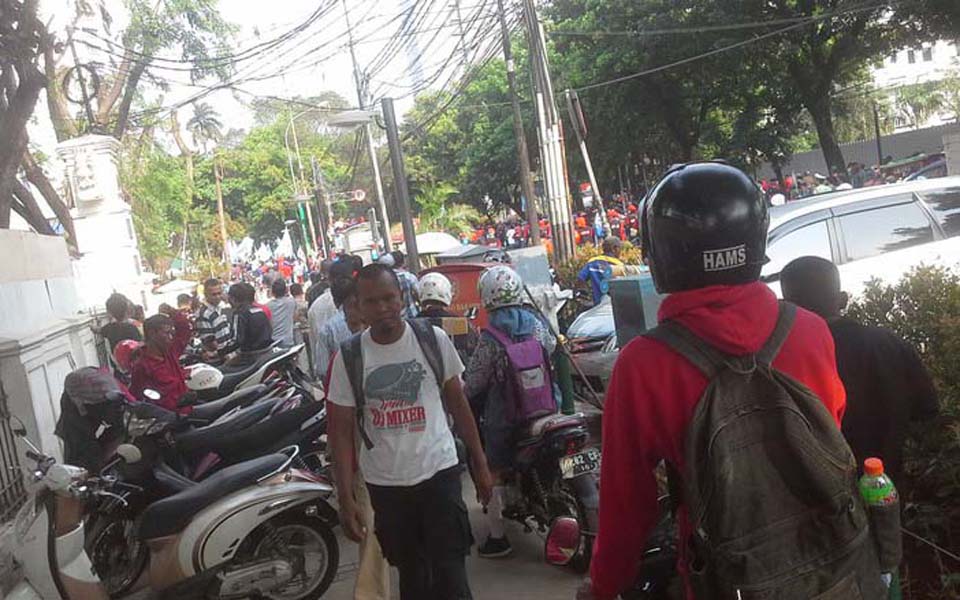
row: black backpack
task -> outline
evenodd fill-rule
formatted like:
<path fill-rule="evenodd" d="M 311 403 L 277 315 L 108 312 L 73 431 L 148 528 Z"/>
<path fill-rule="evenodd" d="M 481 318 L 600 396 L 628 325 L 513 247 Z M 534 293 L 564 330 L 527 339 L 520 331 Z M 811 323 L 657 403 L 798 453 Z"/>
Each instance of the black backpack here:
<path fill-rule="evenodd" d="M 340 349 L 355 401 L 359 433 L 367 449 L 372 449 L 374 445 L 365 430 L 364 417 L 365 395 L 363 390 L 364 374 L 364 368 L 361 344 L 363 332 L 359 332 L 341 344 Z M 442 355 L 433 325 L 427 319 L 412 319 L 406 321 L 413 331 L 428 364 L 436 379 L 438 387 L 442 393 L 445 369 Z"/>
<path fill-rule="evenodd" d="M 770 366 L 793 327 L 796 306 L 782 302 L 773 334 L 757 354 L 737 357 L 724 354 L 676 322 L 666 321 L 644 335 L 667 345 L 697 367 L 709 380 L 687 430 L 684 453 L 687 470 L 680 475 L 682 499 L 688 510 L 693 533 L 687 541 L 691 581 L 697 600 L 873 600 L 887 597 L 871 535 L 866 511 L 858 492 L 856 462 L 838 427 L 820 399 L 808 387 Z"/>

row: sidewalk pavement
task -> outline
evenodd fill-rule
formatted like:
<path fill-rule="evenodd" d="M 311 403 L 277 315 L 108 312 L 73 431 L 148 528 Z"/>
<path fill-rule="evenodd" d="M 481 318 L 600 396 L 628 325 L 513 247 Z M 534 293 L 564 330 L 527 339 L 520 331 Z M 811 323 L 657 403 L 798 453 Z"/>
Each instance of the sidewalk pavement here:
<path fill-rule="evenodd" d="M 476 548 L 487 536 L 486 522 L 480 506 L 476 503 L 475 494 L 469 478 L 464 476 L 464 496 L 470 510 L 470 518 L 477 544 L 467 562 L 471 588 L 475 600 L 573 600 L 583 576 L 569 569 L 554 567 L 546 564 L 543 559 L 543 538 L 535 532 L 525 533 L 519 524 L 507 521 L 507 529 L 514 551 L 510 556 L 498 559 L 483 559 L 476 556 Z M 353 600 L 353 588 L 357 557 L 357 545 L 338 535 L 341 546 L 341 568 L 330 590 L 323 596 L 324 600 Z M 393 589 L 392 599 L 399 599 L 396 570 L 391 569 L 391 582 Z"/>

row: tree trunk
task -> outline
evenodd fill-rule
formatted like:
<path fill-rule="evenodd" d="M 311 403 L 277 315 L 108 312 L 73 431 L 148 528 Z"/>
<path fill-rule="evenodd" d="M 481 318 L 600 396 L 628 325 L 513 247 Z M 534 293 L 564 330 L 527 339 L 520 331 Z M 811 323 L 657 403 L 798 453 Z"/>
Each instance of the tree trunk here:
<path fill-rule="evenodd" d="M 135 96 L 139 80 L 145 71 L 148 65 L 147 61 L 137 61 L 130 70 L 118 111 L 115 125 L 112 134 L 116 139 L 121 140 L 123 135 L 126 130 L 128 123 L 130 109 Z"/>
<path fill-rule="evenodd" d="M 26 125 L 32 113 L 44 83 L 44 76 L 28 61 L 24 59 L 18 68 L 19 82 L 16 94 L 6 110 L 0 117 L 0 138 L 6 142 L 0 148 L 0 197 L 4 197 L 11 193 L 17 183 L 16 177 L 20 162 L 27 145 Z"/>
<path fill-rule="evenodd" d="M 75 249 L 77 245 L 76 231 L 69 209 L 51 183 L 28 149 L 24 153 L 22 163 L 23 169 L 29 182 L 35 186 L 48 205 L 53 211 L 64 228 L 67 235 L 67 244 Z"/>
<path fill-rule="evenodd" d="M 70 114 L 69 107 L 62 85 L 63 77 L 66 73 L 67 69 L 58 69 L 54 49 L 53 37 L 49 35 L 44 35 L 43 42 L 44 72 L 46 79 L 46 95 L 48 110 L 58 143 L 73 138 L 79 136 L 79 130 L 75 121 Z"/>
<path fill-rule="evenodd" d="M 771 160 L 770 163 L 773 170 L 777 179 L 780 190 L 784 195 L 787 195 L 786 184 L 784 177 L 783 172 L 782 166 L 779 160 Z"/>
<path fill-rule="evenodd" d="M 23 184 L 18 179 L 14 178 L 11 184 L 11 188 L 14 198 L 13 205 L 13 209 L 18 212 L 37 233 L 44 235 L 57 235 L 44 216 L 40 208 L 29 189 Z"/>
<path fill-rule="evenodd" d="M 846 177 L 847 173 L 846 165 L 843 155 L 836 138 L 831 109 L 831 102 L 829 94 L 815 97 L 807 97 L 804 103 L 816 126 L 819 141 L 824 158 L 830 172 L 829 174 L 838 173 Z"/>

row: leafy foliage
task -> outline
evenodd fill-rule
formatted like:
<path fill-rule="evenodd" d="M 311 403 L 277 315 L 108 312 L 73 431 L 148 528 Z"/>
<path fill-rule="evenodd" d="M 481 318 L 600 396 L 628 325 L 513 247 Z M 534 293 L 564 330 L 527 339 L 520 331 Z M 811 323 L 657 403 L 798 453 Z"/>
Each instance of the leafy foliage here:
<path fill-rule="evenodd" d="M 482 220 L 481 214 L 474 207 L 463 204 L 452 204 L 448 203 L 449 198 L 457 193 L 456 189 L 446 183 L 425 188 L 415 200 L 420 207 L 417 232 L 440 231 L 449 233 L 453 235 L 465 234 L 471 232 L 474 225 Z"/>
<path fill-rule="evenodd" d="M 948 548 L 956 548 L 957 540 L 952 534 L 960 520 L 960 514 L 955 499 L 960 493 L 960 275 L 947 269 L 925 266 L 914 269 L 895 285 L 883 285 L 878 281 L 871 281 L 862 297 L 848 309 L 848 315 L 864 323 L 888 328 L 909 342 L 918 350 L 937 387 L 942 412 L 937 420 L 916 433 L 906 447 L 906 470 L 913 482 L 913 497 L 908 498 L 907 527 Z M 955 598 L 960 570 L 957 565 L 938 561 L 933 566 L 923 564 L 927 552 L 907 552 L 905 573 L 912 576 L 906 585 L 920 597 Z"/>

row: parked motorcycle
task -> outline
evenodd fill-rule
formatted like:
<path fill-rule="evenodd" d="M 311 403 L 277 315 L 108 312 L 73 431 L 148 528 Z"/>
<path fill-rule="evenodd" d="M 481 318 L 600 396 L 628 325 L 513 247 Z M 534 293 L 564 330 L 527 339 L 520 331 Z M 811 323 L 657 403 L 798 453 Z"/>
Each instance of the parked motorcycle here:
<path fill-rule="evenodd" d="M 82 468 L 58 463 L 56 459 L 41 452 L 26 436 L 26 428 L 15 418 L 13 433 L 29 447 L 25 455 L 34 464 L 31 475 L 32 492 L 15 518 L 12 545 L 14 558 L 21 568 L 25 579 L 19 583 L 4 597 L 8 600 L 40 600 L 58 598 L 69 600 L 106 600 L 108 595 L 92 568 L 91 562 L 84 548 L 84 503 L 93 497 L 111 494 L 103 489 L 105 481 L 92 477 Z"/>
<path fill-rule="evenodd" d="M 326 431 L 326 416 L 324 403 L 308 401 L 274 414 L 270 414 L 292 399 L 266 397 L 204 427 L 192 427 L 189 419 L 147 403 L 139 403 L 127 406 L 124 421 L 128 439 L 136 445 L 144 458 L 135 465 L 126 465 L 115 475 L 125 488 L 117 493 L 123 501 L 109 500 L 98 504 L 89 537 L 88 552 L 111 595 L 121 594 L 134 584 L 146 565 L 146 548 L 135 533 L 136 524 L 150 505 L 159 500 L 189 489 L 221 470 L 238 463 L 273 453 L 292 445 L 303 450 L 293 462 L 304 470 L 299 475 L 324 484 L 327 480 L 310 472 L 325 472 L 320 458 L 324 451 L 323 436 Z M 326 521 L 336 523 L 335 512 L 324 504 Z"/>
<path fill-rule="evenodd" d="M 589 436 L 585 415 L 580 413 L 572 415 L 552 415 L 533 421 L 518 444 L 514 471 L 507 476 L 504 517 L 521 523 L 528 532 L 535 528 L 549 538 L 560 535 L 562 531 L 570 551 L 563 557 L 547 555 L 548 562 L 560 566 L 569 565 L 585 571 L 590 559 L 592 542 L 598 523 L 600 449 L 588 446 Z"/>
<path fill-rule="evenodd" d="M 286 349 L 274 345 L 260 351 L 238 354 L 236 358 L 220 367 L 200 363 L 186 367 L 188 374 L 186 382 L 188 389 L 194 392 L 198 401 L 203 402 L 219 399 L 238 390 L 262 383 L 273 373 L 278 373 L 289 382 L 300 385 L 307 379 L 297 365 L 297 357 L 304 347 L 303 343 Z"/>
<path fill-rule="evenodd" d="M 327 502 L 334 488 L 310 473 L 292 467 L 299 450 L 293 446 L 283 451 L 226 467 L 198 483 L 188 482 L 183 491 L 149 504 L 137 520 L 115 521 L 99 531 L 93 563 L 114 595 L 128 590 L 139 577 L 149 554 L 149 587 L 170 597 L 197 598 L 245 598 L 258 595 L 299 600 L 319 598 L 328 589 L 338 568 L 339 548 L 334 534 L 335 512 Z M 122 528 L 132 526 L 137 530 L 132 533 L 139 545 L 131 556 Z M 141 455 L 135 446 L 125 445 L 125 451 Z M 134 467 L 141 461 L 128 460 Z"/>

